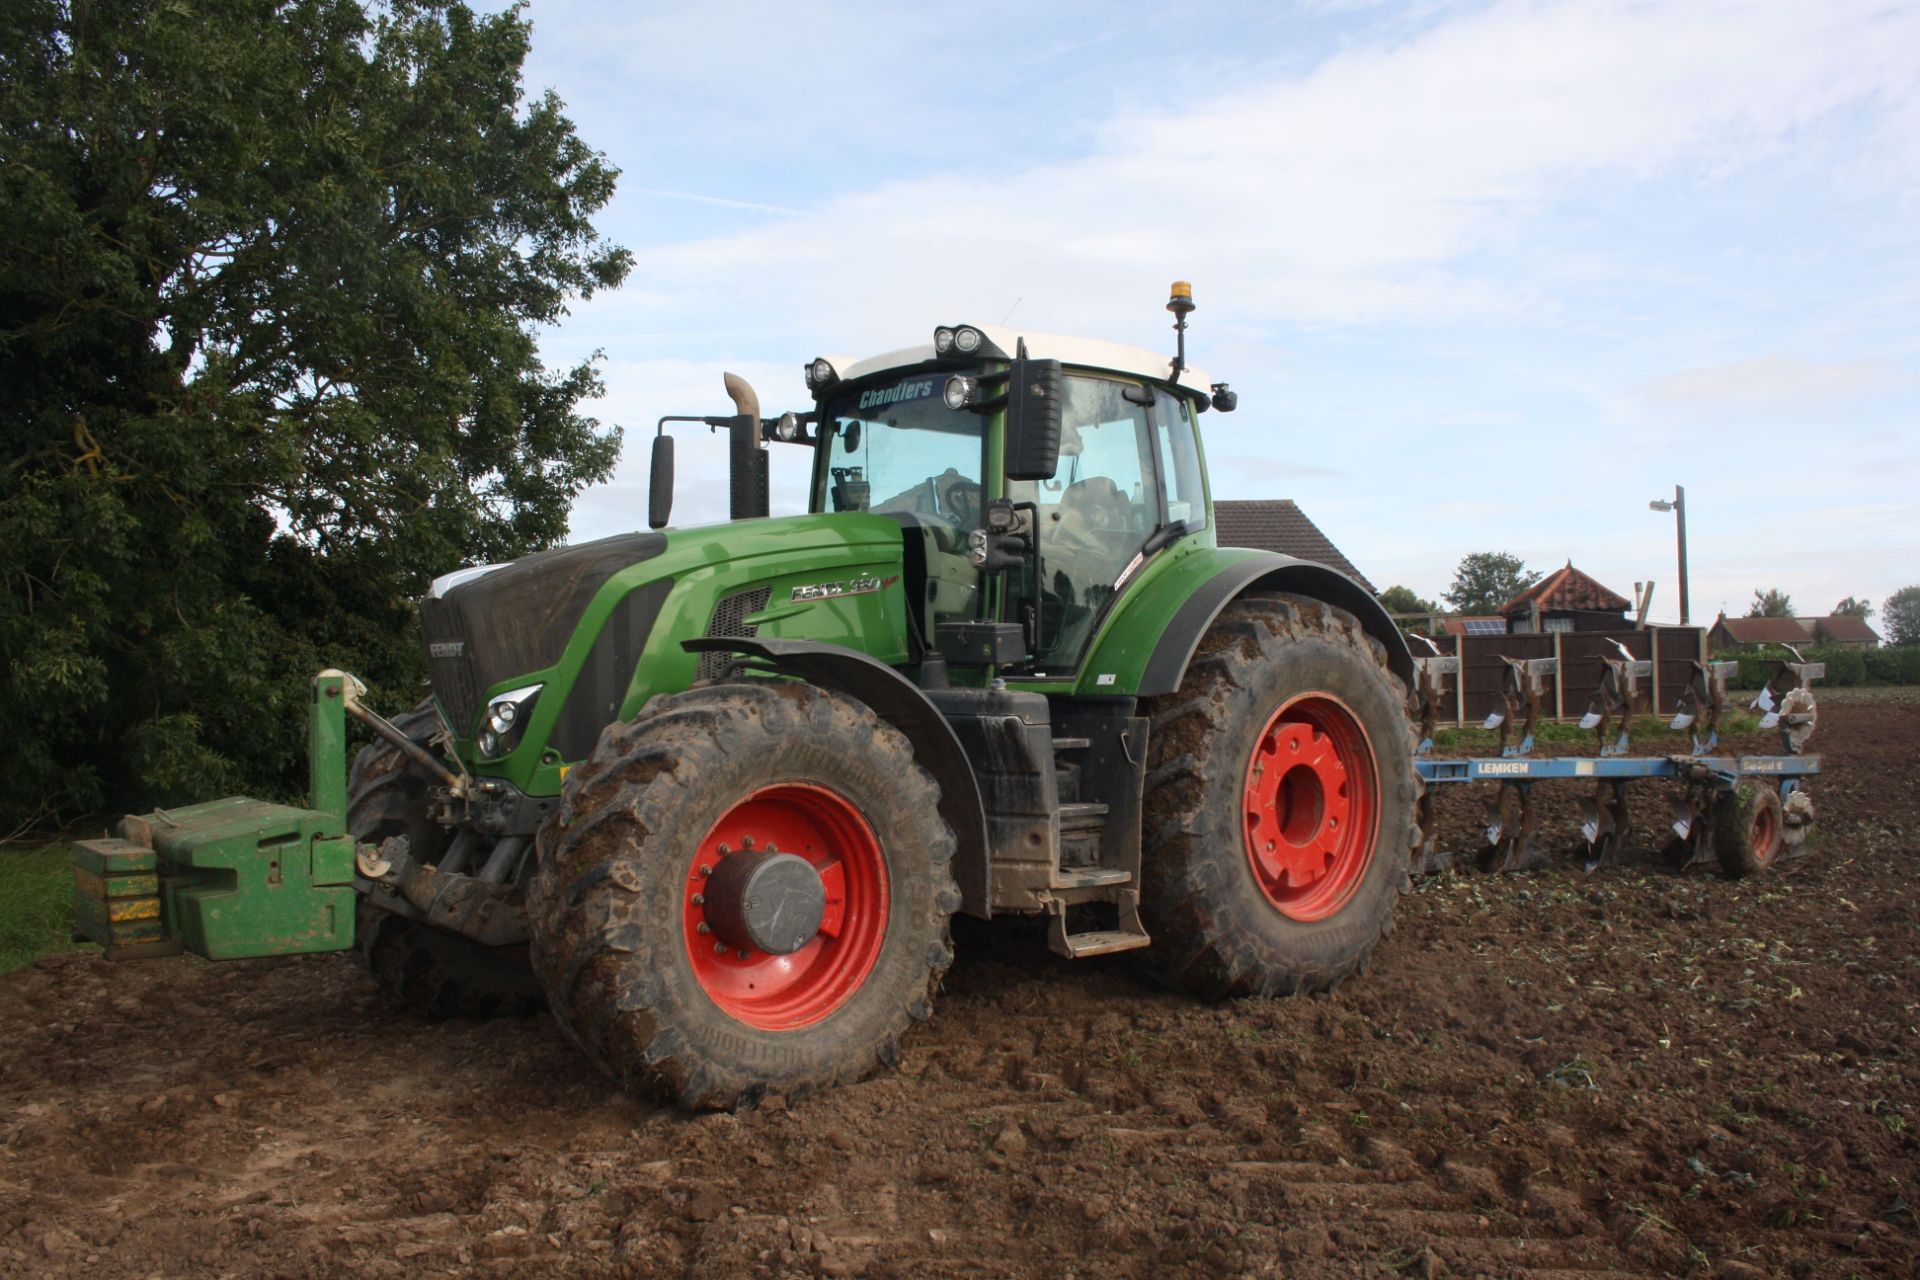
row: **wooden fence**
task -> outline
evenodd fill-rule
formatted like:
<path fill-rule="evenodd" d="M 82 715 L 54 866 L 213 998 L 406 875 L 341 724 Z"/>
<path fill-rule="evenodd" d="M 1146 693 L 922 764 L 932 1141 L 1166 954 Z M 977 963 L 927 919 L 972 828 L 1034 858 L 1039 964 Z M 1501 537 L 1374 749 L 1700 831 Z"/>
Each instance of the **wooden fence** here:
<path fill-rule="evenodd" d="M 1619 656 L 1611 641 L 1618 641 L 1638 659 L 1654 659 L 1650 681 L 1643 685 L 1643 696 L 1652 695 L 1648 707 L 1657 715 L 1672 715 L 1691 673 L 1691 661 L 1707 659 L 1706 630 L 1698 627 L 1650 627 L 1643 630 L 1435 637 L 1443 653 L 1459 655 L 1462 673 L 1453 682 L 1454 724 L 1478 724 L 1498 705 L 1503 675 L 1502 658 L 1558 658 L 1559 664 L 1548 712 L 1554 719 L 1577 721 L 1585 712 L 1604 671 L 1603 656 Z"/>

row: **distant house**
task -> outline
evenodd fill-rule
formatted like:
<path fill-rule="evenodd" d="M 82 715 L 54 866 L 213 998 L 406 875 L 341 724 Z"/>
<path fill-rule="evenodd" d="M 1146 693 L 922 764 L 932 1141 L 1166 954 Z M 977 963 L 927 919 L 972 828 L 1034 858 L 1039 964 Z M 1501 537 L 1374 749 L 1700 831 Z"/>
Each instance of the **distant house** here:
<path fill-rule="evenodd" d="M 1509 631 L 1515 634 L 1565 632 L 1620 631 L 1633 627 L 1626 613 L 1632 606 L 1630 601 L 1574 567 L 1570 562 L 1504 604 L 1495 612 L 1507 621 Z"/>
<path fill-rule="evenodd" d="M 1815 643 L 1825 643 L 1863 647 L 1876 647 L 1881 639 L 1864 618 L 1854 615 L 1832 615 L 1823 617 L 1732 617 L 1721 614 L 1709 632 L 1709 646 L 1715 653 L 1738 648 L 1786 644 L 1799 646 Z"/>
<path fill-rule="evenodd" d="M 1370 593 L 1378 593 L 1363 573 L 1335 546 L 1292 500 L 1235 500 L 1214 502 L 1216 544 L 1222 547 L 1241 547 L 1275 552 L 1327 565 L 1354 579 Z"/>
<path fill-rule="evenodd" d="M 1815 619 L 1798 619 L 1803 622 L 1812 621 L 1814 636 L 1818 642 L 1861 647 L 1875 647 L 1881 643 L 1881 638 L 1864 617 L 1856 615 L 1837 614 Z"/>

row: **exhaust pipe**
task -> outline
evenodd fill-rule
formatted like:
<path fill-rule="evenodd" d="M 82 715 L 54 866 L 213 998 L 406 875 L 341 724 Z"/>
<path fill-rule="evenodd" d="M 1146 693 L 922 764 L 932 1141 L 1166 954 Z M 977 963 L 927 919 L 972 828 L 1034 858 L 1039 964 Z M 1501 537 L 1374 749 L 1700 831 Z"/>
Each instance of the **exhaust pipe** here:
<path fill-rule="evenodd" d="M 760 404 L 757 394 L 745 379 L 729 372 L 723 374 L 724 387 L 737 412 L 730 424 L 730 518 L 734 520 L 762 518 L 770 514 L 768 453 L 761 437 Z"/>

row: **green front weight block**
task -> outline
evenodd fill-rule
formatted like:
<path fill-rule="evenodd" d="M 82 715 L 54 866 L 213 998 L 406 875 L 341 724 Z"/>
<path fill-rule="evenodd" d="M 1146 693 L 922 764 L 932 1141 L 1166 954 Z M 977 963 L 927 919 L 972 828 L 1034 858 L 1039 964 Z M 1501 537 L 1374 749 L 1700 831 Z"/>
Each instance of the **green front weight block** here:
<path fill-rule="evenodd" d="M 80 842 L 75 849 L 76 934 L 105 946 L 111 959 L 185 951 L 216 960 L 343 950 L 353 945 L 355 912 L 355 842 L 345 831 L 345 737 L 341 674 L 328 671 L 314 681 L 311 729 L 313 808 L 299 808 L 240 796 L 123 819 L 119 836 Z"/>

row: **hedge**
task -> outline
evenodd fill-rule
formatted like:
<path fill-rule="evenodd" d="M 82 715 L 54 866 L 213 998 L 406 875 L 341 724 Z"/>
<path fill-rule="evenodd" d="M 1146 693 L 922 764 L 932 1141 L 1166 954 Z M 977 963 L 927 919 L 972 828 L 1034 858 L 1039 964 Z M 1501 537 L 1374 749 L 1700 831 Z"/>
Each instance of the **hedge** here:
<path fill-rule="evenodd" d="M 1920 645 L 1912 645 L 1866 648 L 1838 645 L 1815 645 L 1799 649 L 1808 662 L 1824 662 L 1828 670 L 1820 685 L 1830 687 L 1908 685 L 1920 684 Z M 1769 646 L 1728 655 L 1724 658 L 1739 662 L 1739 670 L 1729 681 L 1730 687 L 1756 690 L 1764 686 L 1773 671 L 1772 662 L 1777 659 L 1791 659 L 1791 655 L 1778 646 Z"/>

